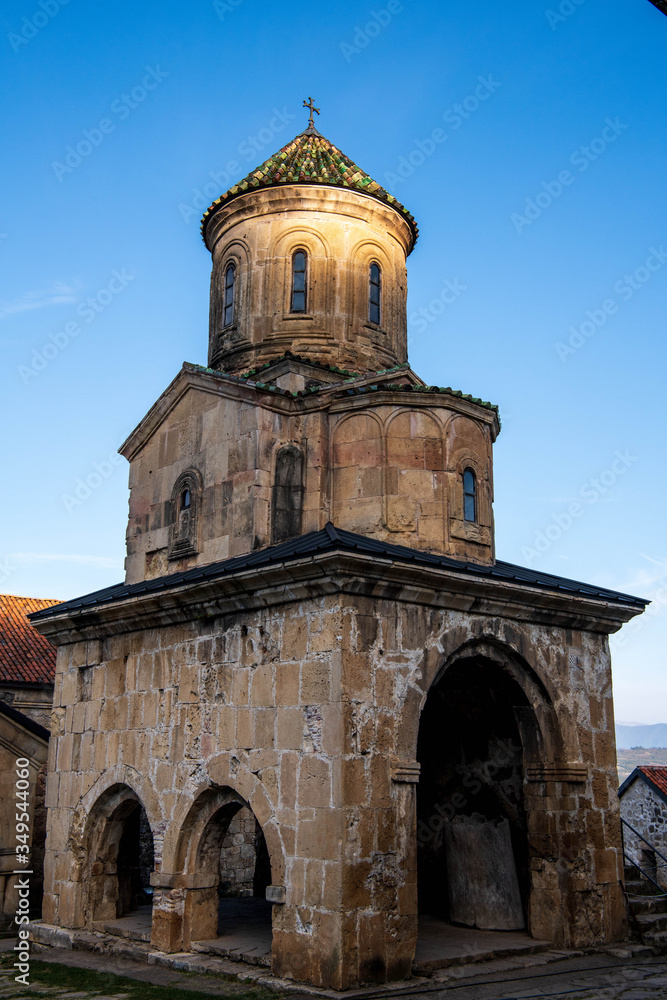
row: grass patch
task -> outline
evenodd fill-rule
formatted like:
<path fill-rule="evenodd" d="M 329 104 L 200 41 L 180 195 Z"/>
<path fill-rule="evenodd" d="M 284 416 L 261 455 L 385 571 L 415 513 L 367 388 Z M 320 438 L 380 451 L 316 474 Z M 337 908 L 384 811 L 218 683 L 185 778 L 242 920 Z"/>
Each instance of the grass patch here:
<path fill-rule="evenodd" d="M 48 986 L 59 994 L 84 991 L 101 994 L 105 996 L 123 994 L 130 1000 L 192 1000 L 196 997 L 214 997 L 218 1000 L 275 1000 L 278 995 L 262 987 L 251 985 L 223 975 L 210 976 L 212 989 L 210 993 L 194 986 L 190 988 L 167 985 L 156 985 L 120 975 L 30 959 L 30 976 L 31 986 L 26 987 L 19 984 L 21 997 L 30 998 L 44 995 L 31 989 L 32 985 Z M 14 956 L 5 953 L 0 958 L 0 971 L 13 971 Z M 208 978 L 205 973 L 190 973 L 190 977 L 199 976 Z M 179 977 L 189 974 L 178 972 Z"/>

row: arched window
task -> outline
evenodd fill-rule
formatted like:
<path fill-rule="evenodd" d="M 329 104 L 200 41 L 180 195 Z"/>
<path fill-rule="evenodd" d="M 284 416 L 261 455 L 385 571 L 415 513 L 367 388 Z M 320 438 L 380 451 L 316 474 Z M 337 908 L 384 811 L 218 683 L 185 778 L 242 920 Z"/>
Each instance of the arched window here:
<path fill-rule="evenodd" d="M 235 276 L 236 268 L 234 264 L 230 263 L 227 267 L 225 273 L 224 298 L 224 306 L 223 325 L 226 327 L 232 325 L 234 318 L 234 304 Z"/>
<path fill-rule="evenodd" d="M 472 469 L 468 468 L 464 470 L 462 478 L 463 482 L 464 516 L 465 521 L 476 522 L 477 518 L 476 481 L 476 476 Z"/>
<path fill-rule="evenodd" d="M 292 276 L 291 313 L 306 313 L 306 274 L 307 260 L 305 251 L 300 250 L 294 253 L 292 260 Z"/>
<path fill-rule="evenodd" d="M 169 558 L 179 558 L 183 556 L 197 554 L 199 547 L 198 542 L 199 528 L 198 524 L 202 493 L 202 477 L 196 469 L 189 469 L 180 476 L 174 486 L 172 493 L 170 524 Z"/>
<path fill-rule="evenodd" d="M 369 270 L 369 322 L 379 325 L 381 320 L 381 271 L 378 263 L 371 263 Z"/>

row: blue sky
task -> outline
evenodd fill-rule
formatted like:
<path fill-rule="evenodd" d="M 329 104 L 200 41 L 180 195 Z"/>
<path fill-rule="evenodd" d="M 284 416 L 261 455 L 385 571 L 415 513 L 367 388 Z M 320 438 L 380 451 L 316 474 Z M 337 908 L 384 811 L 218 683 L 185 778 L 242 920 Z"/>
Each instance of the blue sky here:
<path fill-rule="evenodd" d="M 302 100 L 312 94 L 321 110 L 317 128 L 400 199 L 416 217 L 422 234 L 409 261 L 410 360 L 418 374 L 500 404 L 503 429 L 495 449 L 497 557 L 655 599 L 652 611 L 612 640 L 617 717 L 646 723 L 667 721 L 667 538 L 664 530 L 667 255 L 666 112 L 663 84 L 667 19 L 646 0 L 584 0 L 438 3 L 415 0 L 285 7 L 249 0 L 84 4 L 82 0 L 6 0 L 0 15 L 0 79 L 5 153 L 0 164 L 0 327 L 5 499 L 13 505 L 0 537 L 0 590 L 30 596 L 68 598 L 121 580 L 127 507 L 127 466 L 115 451 L 185 361 L 206 362 L 209 257 L 197 231 L 203 207 L 306 126 Z"/>

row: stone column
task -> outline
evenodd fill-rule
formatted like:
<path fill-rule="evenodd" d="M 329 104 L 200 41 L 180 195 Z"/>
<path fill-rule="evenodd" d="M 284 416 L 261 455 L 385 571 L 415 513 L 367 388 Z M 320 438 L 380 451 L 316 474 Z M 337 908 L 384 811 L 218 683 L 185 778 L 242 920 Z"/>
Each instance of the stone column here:
<path fill-rule="evenodd" d="M 218 917 L 218 876 L 204 873 L 200 875 L 169 874 L 161 872 L 151 874 L 151 884 L 154 888 L 151 944 L 158 950 L 165 952 L 189 950 L 193 941 L 208 940 L 217 937 Z"/>

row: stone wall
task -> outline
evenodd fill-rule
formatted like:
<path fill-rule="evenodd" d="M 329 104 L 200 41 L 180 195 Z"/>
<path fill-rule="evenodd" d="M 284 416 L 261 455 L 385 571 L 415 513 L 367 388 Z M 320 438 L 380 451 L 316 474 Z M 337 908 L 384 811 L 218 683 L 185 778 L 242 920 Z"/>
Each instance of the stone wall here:
<path fill-rule="evenodd" d="M 410 394 L 409 406 L 404 404 L 405 393 L 395 388 L 360 413 L 354 403 L 331 396 L 301 404 L 270 398 L 252 387 L 232 385 L 214 374 L 184 373 L 178 396 L 159 425 L 139 429 L 123 451 L 130 460 L 130 507 L 127 540 L 126 583 L 150 579 L 254 551 L 273 542 L 272 514 L 277 456 L 286 445 L 301 452 L 303 470 L 301 532 L 321 529 L 330 519 L 336 526 L 372 537 L 479 563 L 491 563 L 494 559 L 492 445 L 498 427 L 495 411 L 431 393 Z M 174 526 L 178 518 L 179 485 L 191 471 L 192 507 L 187 513 L 193 551 L 183 556 L 173 548 Z M 476 522 L 464 520 L 462 474 L 467 467 L 474 470 L 478 489 Z"/>
<path fill-rule="evenodd" d="M 233 896 L 253 896 L 256 855 L 257 822 L 250 808 L 244 807 L 232 818 L 220 852 L 220 895 Z"/>
<path fill-rule="evenodd" d="M 0 685 L 0 699 L 47 729 L 49 728 L 52 709 L 53 685 L 34 685 L 5 683 Z"/>
<path fill-rule="evenodd" d="M 637 830 L 653 847 L 667 857 L 667 804 L 661 796 L 641 778 L 636 778 L 624 792 L 620 800 L 620 815 Z M 625 827 L 623 833 L 626 851 L 649 874 L 667 890 L 667 863 L 655 855 L 645 843 Z"/>
<path fill-rule="evenodd" d="M 619 826 L 608 646 L 605 635 L 431 606 L 423 585 L 419 605 L 408 582 L 409 600 L 341 593 L 330 579 L 331 593 L 258 609 L 216 615 L 211 599 L 188 623 L 168 625 L 164 600 L 152 627 L 139 628 L 141 597 L 124 610 L 135 631 L 119 634 L 119 610 L 111 608 L 109 632 L 103 639 L 70 643 L 59 647 L 48 791 L 50 818 L 46 877 L 45 920 L 70 928 L 94 925 L 93 863 L 104 864 L 104 828 L 120 815 L 124 793 L 138 798 L 146 809 L 155 844 L 153 945 L 164 950 L 180 950 L 211 933 L 211 908 L 217 896 L 219 851 L 208 868 L 206 838 L 216 816 L 247 804 L 262 827 L 270 856 L 272 885 L 283 888 L 285 901 L 273 907 L 273 970 L 277 974 L 340 988 L 362 981 L 401 977 L 409 974 L 417 931 L 416 825 L 416 750 L 421 706 L 435 679 L 460 656 L 484 658 L 515 678 L 530 707 L 523 723 L 524 769 L 530 876 L 529 932 L 559 945 L 582 946 L 616 940 L 624 935 Z M 104 633 L 103 615 L 97 608 L 94 628 Z"/>

